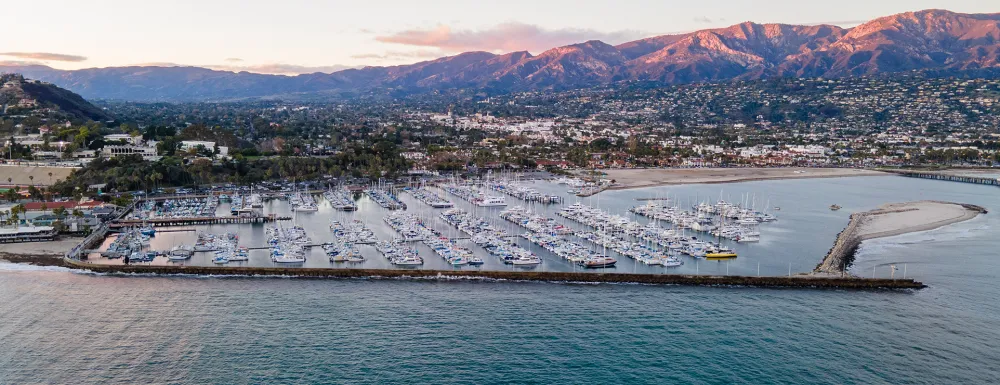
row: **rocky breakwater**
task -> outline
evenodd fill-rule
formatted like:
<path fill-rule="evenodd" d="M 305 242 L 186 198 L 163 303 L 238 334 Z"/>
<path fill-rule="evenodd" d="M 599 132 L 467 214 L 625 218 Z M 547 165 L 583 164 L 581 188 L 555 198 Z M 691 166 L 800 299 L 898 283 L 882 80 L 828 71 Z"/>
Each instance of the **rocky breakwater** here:
<path fill-rule="evenodd" d="M 934 229 L 973 218 L 987 212 L 983 207 L 967 204 L 937 201 L 917 201 L 913 202 L 887 204 L 873 210 L 852 214 L 848 225 L 838 236 L 832 248 L 823 260 L 813 271 L 813 276 L 843 276 L 853 262 L 856 252 L 864 240 L 886 237 Z"/>
<path fill-rule="evenodd" d="M 326 268 L 181 266 L 123 265 L 95 264 L 67 259 L 66 263 L 73 267 L 101 273 L 175 275 L 180 274 L 218 276 L 286 276 L 308 278 L 402 279 L 531 281 L 577 283 L 612 283 L 717 286 L 842 289 L 918 289 L 925 286 L 911 279 L 907 280 L 872 279 L 852 277 L 838 278 L 823 278 L 799 275 L 783 277 L 726 276 L 656 274 L 630 274 L 608 273 L 514 271 L 457 271 L 386 269 L 348 269 Z"/>

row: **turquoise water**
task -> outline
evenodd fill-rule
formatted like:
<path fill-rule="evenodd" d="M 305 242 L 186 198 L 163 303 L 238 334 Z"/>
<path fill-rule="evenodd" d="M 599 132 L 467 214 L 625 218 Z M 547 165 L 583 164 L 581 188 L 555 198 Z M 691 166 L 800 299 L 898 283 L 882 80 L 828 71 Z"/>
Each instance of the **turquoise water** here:
<path fill-rule="evenodd" d="M 782 224 L 795 231 L 773 234 L 774 265 L 800 259 L 805 269 L 812 267 L 846 221 L 840 216 L 888 202 L 916 199 L 943 199 L 984 205 L 992 214 L 941 229 L 864 243 L 855 273 L 888 275 L 888 264 L 905 265 L 909 275 L 930 285 L 919 291 L 843 291 L 625 285 L 589 285 L 468 281 L 105 276 L 51 269 L 0 264 L 0 383 L 446 383 L 469 384 L 506 383 L 817 383 L 840 384 L 903 383 L 995 383 L 998 378 L 1000 304 L 996 284 L 1000 271 L 995 213 L 1000 206 L 996 188 L 890 177 L 764 182 L 729 185 L 725 188 L 756 189 L 782 202 Z M 672 191 L 719 192 L 717 185 L 670 187 Z M 793 221 L 784 212 L 816 211 Z M 823 211 L 832 202 L 845 206 L 840 212 Z"/>

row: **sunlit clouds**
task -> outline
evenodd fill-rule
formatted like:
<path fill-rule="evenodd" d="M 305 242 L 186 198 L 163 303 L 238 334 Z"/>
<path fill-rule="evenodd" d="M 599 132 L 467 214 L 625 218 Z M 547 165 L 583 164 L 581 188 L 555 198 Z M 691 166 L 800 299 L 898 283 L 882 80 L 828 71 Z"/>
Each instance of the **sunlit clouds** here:
<path fill-rule="evenodd" d="M 44 61 L 77 62 L 82 62 L 87 60 L 87 57 L 83 56 L 67 54 L 43 52 L 0 52 L 0 56 L 12 57 L 20 59 L 26 59 Z"/>
<path fill-rule="evenodd" d="M 502 53 L 518 51 L 527 51 L 535 53 L 560 46 L 578 43 L 589 40 L 600 40 L 610 44 L 615 44 L 649 36 L 646 32 L 628 30 L 607 32 L 581 28 L 547 29 L 534 25 L 515 22 L 509 22 L 478 30 L 465 29 L 459 30 L 443 25 L 426 29 L 411 29 L 389 34 L 376 36 L 375 40 L 383 43 L 436 48 L 445 53 L 453 53 L 471 51 L 485 51 L 495 53 Z"/>

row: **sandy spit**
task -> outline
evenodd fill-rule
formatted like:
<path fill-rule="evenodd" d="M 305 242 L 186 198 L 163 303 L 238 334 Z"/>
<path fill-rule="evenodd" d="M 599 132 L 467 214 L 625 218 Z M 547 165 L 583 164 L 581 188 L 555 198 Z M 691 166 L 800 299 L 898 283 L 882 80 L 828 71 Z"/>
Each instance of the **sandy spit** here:
<path fill-rule="evenodd" d="M 617 190 L 668 185 L 723 183 L 764 180 L 811 178 L 822 178 L 890 175 L 879 171 L 857 169 L 835 168 L 811 168 L 789 167 L 787 168 L 682 168 L 660 169 L 615 169 L 603 170 L 607 175 L 607 179 L 615 179 L 615 184 L 611 189 Z"/>

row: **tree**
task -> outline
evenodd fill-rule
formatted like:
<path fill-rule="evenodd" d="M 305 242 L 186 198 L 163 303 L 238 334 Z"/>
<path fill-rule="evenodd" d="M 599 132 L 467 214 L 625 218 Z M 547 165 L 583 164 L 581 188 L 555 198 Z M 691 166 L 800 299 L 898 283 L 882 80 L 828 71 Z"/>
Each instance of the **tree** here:
<path fill-rule="evenodd" d="M 81 210 L 74 208 L 72 212 L 72 216 L 78 218 L 80 218 L 84 216 L 83 212 Z"/>
<path fill-rule="evenodd" d="M 5 199 L 6 199 L 11 202 L 14 202 L 20 199 L 20 194 L 18 192 L 18 186 L 14 186 L 13 188 L 7 190 L 4 195 Z"/>
<path fill-rule="evenodd" d="M 62 217 L 66 215 L 67 211 L 64 206 L 60 206 L 53 210 L 53 214 L 57 216 Z"/>
<path fill-rule="evenodd" d="M 10 208 L 9 213 L 10 211 L 9 217 L 9 221 L 16 226 L 20 225 L 19 224 L 20 214 L 26 212 L 26 208 L 20 204 L 14 206 Z"/>
<path fill-rule="evenodd" d="M 42 194 L 41 195 L 41 190 L 34 186 L 35 185 L 30 185 L 27 190 L 29 195 L 32 199 L 39 200 L 41 200 Z"/>

